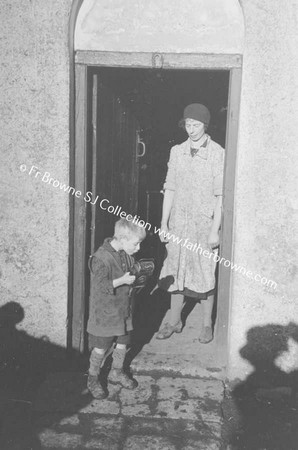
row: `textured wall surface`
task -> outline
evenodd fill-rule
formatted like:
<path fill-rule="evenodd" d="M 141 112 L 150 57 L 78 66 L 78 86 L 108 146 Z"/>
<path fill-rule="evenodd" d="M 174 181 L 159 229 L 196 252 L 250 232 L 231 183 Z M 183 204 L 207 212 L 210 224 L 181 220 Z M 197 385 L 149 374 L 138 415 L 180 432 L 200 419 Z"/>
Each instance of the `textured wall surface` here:
<path fill-rule="evenodd" d="M 49 337 L 55 343 L 66 344 L 67 287 L 68 267 L 68 227 L 69 223 L 68 196 L 34 176 L 28 172 L 32 164 L 38 167 L 42 175 L 47 171 L 57 179 L 68 183 L 69 171 L 69 117 L 68 20 L 71 0 L 36 1 L 8 0 L 1 5 L 1 160 L 0 170 L 1 184 L 1 247 L 0 258 L 1 294 L 0 305 L 12 301 L 18 302 L 24 309 L 25 317 L 19 326 L 32 335 Z M 20 169 L 20 164 L 25 164 L 28 169 L 22 173 Z"/>
<path fill-rule="evenodd" d="M 75 47 L 77 49 L 120 51 L 149 51 L 212 53 L 242 53 L 243 33 L 243 23 L 241 10 L 237 0 L 191 0 L 184 2 L 169 0 L 129 0 L 113 0 L 113 9 L 110 0 L 85 0 L 79 14 L 77 23 Z"/>
<path fill-rule="evenodd" d="M 298 284 L 298 248 L 297 233 L 298 211 L 297 153 L 298 131 L 297 122 L 298 100 L 298 2 L 294 0 L 288 1 L 286 9 L 283 2 L 276 0 L 242 0 L 242 4 L 245 18 L 245 40 L 237 170 L 236 177 L 235 207 L 236 219 L 235 227 L 234 260 L 254 272 L 275 281 L 278 286 L 274 289 L 234 272 L 233 276 L 230 336 L 230 376 L 243 378 L 255 368 L 248 361 L 240 356 L 239 352 L 243 346 L 247 345 L 247 335 L 260 343 L 254 342 L 255 348 L 262 347 L 264 340 L 268 341 L 271 332 L 271 343 L 267 349 L 287 362 L 287 371 L 298 365 L 297 357 L 290 357 L 297 352 L 297 332 L 296 327 L 289 329 L 288 324 L 292 321 L 298 323 L 298 304 L 297 300 Z M 291 345 L 296 345 L 296 350 L 281 354 L 287 348 L 277 343 L 275 335 L 283 332 L 289 335 L 296 334 L 296 338 Z"/>

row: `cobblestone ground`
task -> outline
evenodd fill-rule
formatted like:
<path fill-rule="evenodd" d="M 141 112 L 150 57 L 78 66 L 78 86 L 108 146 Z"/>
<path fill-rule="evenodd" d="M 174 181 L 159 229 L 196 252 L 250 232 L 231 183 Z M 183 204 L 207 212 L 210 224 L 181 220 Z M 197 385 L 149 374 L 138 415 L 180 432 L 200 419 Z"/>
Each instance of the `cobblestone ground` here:
<path fill-rule="evenodd" d="M 221 407 L 223 396 L 223 384 L 220 380 L 201 379 L 156 375 L 152 376 L 140 374 L 136 376 L 139 386 L 133 392 L 116 385 L 109 386 L 109 397 L 101 401 L 92 399 L 86 391 L 86 376 L 74 373 L 51 374 L 41 388 L 34 406 L 33 420 L 36 439 L 36 448 L 47 449 L 93 449 L 116 450 L 215 450 L 220 449 L 222 420 Z"/>

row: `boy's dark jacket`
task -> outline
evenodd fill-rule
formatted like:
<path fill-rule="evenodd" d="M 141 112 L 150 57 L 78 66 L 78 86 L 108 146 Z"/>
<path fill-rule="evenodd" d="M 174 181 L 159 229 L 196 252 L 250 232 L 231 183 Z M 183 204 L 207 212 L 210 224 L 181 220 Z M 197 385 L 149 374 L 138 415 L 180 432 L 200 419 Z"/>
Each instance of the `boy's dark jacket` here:
<path fill-rule="evenodd" d="M 118 336 L 123 335 L 132 330 L 130 286 L 124 285 L 114 288 L 112 282 L 114 279 L 119 278 L 129 271 L 134 262 L 134 258 L 130 256 L 124 251 L 116 251 L 110 244 L 112 238 L 106 238 L 102 246 L 92 255 L 90 262 L 91 276 L 89 315 L 87 327 L 87 332 L 96 336 Z"/>

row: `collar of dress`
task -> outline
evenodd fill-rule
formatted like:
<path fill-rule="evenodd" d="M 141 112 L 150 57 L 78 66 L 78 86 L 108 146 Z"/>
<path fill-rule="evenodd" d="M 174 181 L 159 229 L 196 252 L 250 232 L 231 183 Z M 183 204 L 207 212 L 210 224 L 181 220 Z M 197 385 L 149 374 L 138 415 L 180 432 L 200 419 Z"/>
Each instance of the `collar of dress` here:
<path fill-rule="evenodd" d="M 207 160 L 208 156 L 208 154 L 209 144 L 211 139 L 209 135 L 205 134 L 205 140 L 202 140 L 202 143 L 198 149 L 198 150 L 194 156 L 192 156 L 192 158 L 199 157 L 203 159 Z M 184 144 L 184 154 L 191 155 L 191 141 L 189 137 L 188 139 Z"/>

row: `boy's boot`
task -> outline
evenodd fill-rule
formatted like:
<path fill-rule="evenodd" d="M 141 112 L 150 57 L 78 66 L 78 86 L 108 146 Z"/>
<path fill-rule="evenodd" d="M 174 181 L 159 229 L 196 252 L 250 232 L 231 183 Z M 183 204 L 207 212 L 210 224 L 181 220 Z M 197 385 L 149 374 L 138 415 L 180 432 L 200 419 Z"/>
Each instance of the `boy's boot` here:
<path fill-rule="evenodd" d="M 126 347 L 118 346 L 120 344 L 117 344 L 114 350 L 113 355 L 113 362 L 111 370 L 108 377 L 108 381 L 115 384 L 121 384 L 125 388 L 130 389 L 134 389 L 139 385 L 135 379 L 129 377 L 123 370 L 123 366 L 126 353 Z"/>
<path fill-rule="evenodd" d="M 103 399 L 107 397 L 107 395 L 99 382 L 98 377 L 100 370 L 104 357 L 104 353 L 97 352 L 93 349 L 90 356 L 90 364 L 87 382 L 87 388 L 94 398 L 99 399 Z"/>

